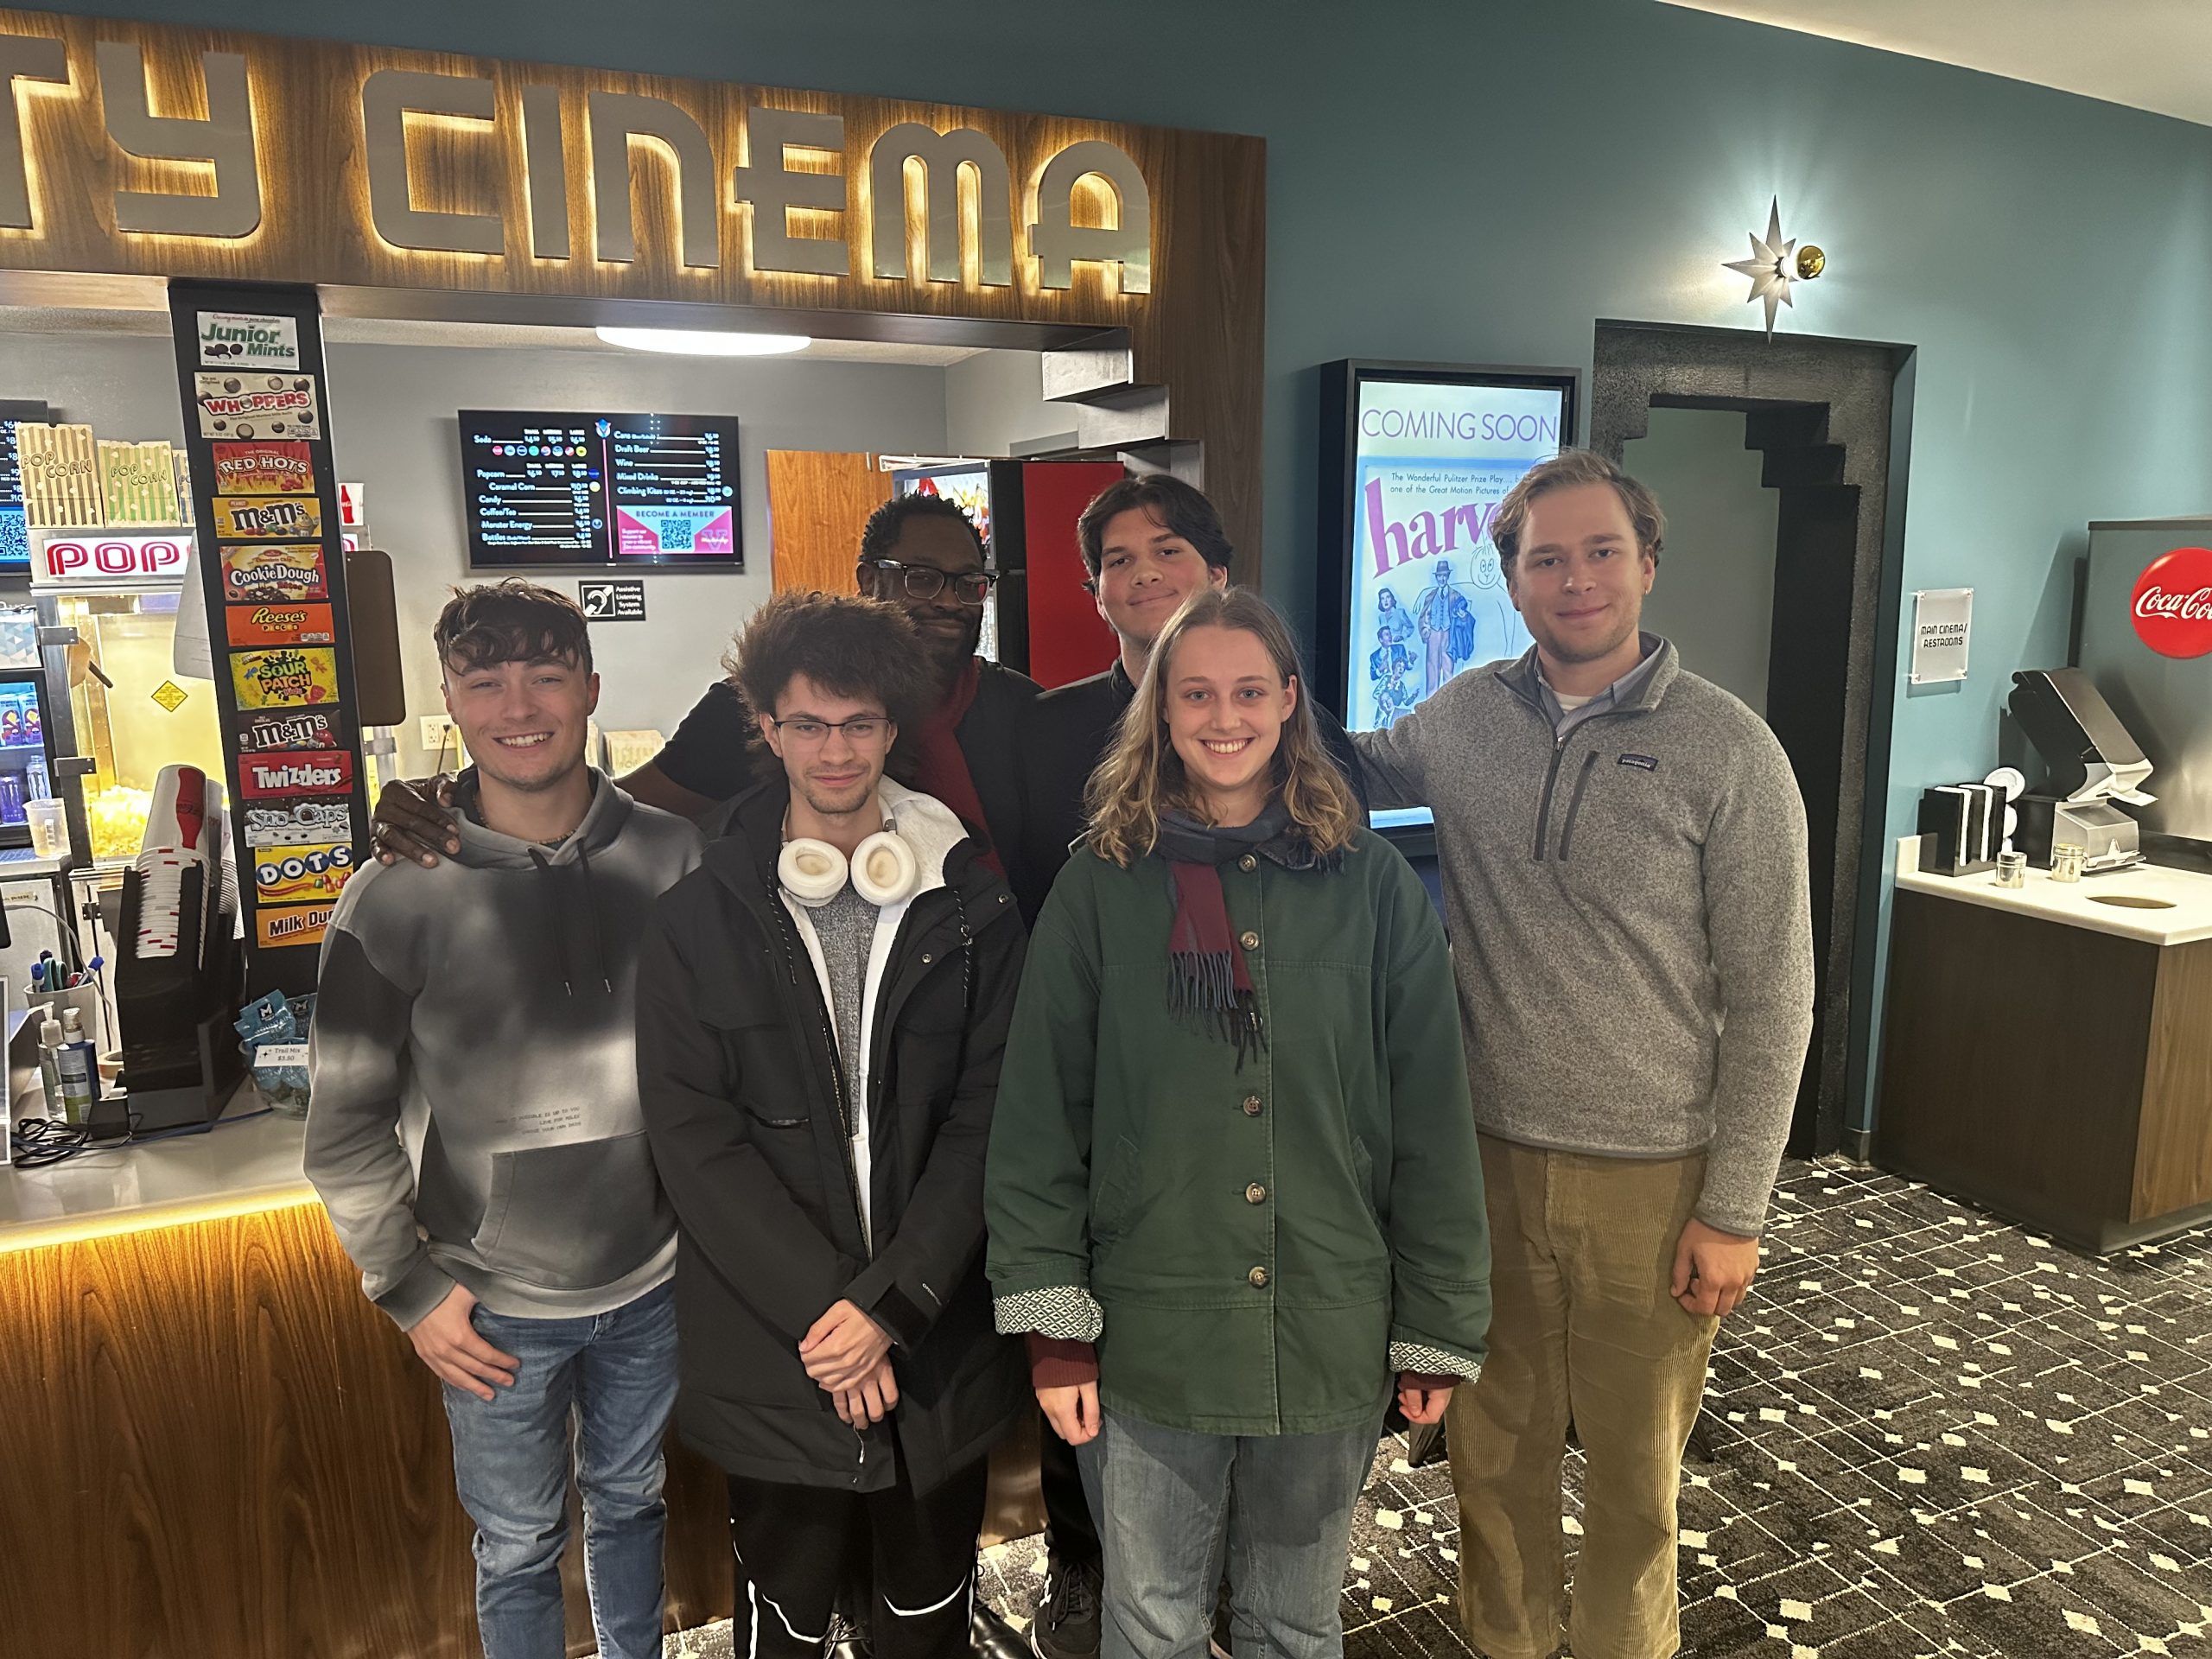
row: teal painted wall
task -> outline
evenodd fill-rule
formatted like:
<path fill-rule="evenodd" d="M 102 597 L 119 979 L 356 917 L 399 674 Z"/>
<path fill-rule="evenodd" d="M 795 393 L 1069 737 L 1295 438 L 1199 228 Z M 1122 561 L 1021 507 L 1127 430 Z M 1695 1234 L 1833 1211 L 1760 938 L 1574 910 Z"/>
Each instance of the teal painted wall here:
<path fill-rule="evenodd" d="M 353 8 L 249 0 L 115 0 L 65 10 L 1255 133 L 1269 143 L 1265 586 L 1311 626 L 1317 363 L 1350 355 L 1587 365 L 1597 317 L 1754 327 L 1740 278 L 1722 270 L 1778 194 L 1788 232 L 1821 240 L 1833 259 L 1784 327 L 1918 347 L 1904 587 L 1975 587 L 1974 675 L 1962 687 L 1897 699 L 1889 794 L 1891 842 L 1925 784 L 1982 775 L 2012 668 L 2063 661 L 2073 562 L 2088 519 L 2204 512 L 2212 502 L 2212 130 L 1948 67 L 1637 0 L 1127 0 L 1083 7 L 1056 0 L 762 4 L 757 0 L 542 0 L 531 4 L 408 0 Z"/>

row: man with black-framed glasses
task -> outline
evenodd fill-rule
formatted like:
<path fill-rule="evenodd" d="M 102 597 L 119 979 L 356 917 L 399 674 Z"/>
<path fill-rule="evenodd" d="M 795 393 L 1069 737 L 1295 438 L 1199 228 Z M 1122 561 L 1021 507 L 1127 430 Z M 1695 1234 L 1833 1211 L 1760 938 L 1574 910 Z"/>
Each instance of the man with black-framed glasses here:
<path fill-rule="evenodd" d="M 1033 918 L 1062 859 L 1033 870 L 1020 765 L 1024 715 L 1039 689 L 1024 675 L 977 657 L 984 605 L 996 577 L 988 570 L 981 535 L 957 504 L 938 496 L 909 495 L 893 499 L 874 510 L 862 532 L 855 572 L 861 594 L 898 605 L 916 625 L 934 672 L 938 694 L 919 730 L 906 733 L 915 785 L 951 808 L 985 838 L 987 859 L 1008 879 L 1026 921 Z M 616 781 L 635 798 L 698 821 L 750 785 L 753 724 L 734 690 L 718 680 L 696 704 L 655 759 Z M 440 804 L 442 779 L 387 784 L 377 807 L 375 828 L 377 851 L 386 863 L 401 857 L 431 862 L 451 849 L 453 823 Z"/>

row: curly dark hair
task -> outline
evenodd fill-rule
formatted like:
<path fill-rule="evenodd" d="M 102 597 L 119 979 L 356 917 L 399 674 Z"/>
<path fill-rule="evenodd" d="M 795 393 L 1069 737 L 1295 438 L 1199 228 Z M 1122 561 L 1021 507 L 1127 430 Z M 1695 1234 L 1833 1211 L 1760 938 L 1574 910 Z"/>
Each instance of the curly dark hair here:
<path fill-rule="evenodd" d="M 594 667 L 587 620 L 576 602 L 565 595 L 517 576 L 470 588 L 455 587 L 434 626 L 434 640 L 442 666 L 466 672 L 506 663 L 568 662 L 588 674 Z"/>
<path fill-rule="evenodd" d="M 864 564 L 888 556 L 910 523 L 918 518 L 944 518 L 957 522 L 974 539 L 979 558 L 988 563 L 988 553 L 983 537 L 964 509 L 953 500 L 934 494 L 895 495 L 874 510 L 862 530 L 858 562 Z"/>
<path fill-rule="evenodd" d="M 832 693 L 857 699 L 880 697 L 888 715 L 903 728 L 914 729 L 932 702 L 935 681 L 925 650 L 906 613 L 893 604 L 868 599 L 815 591 L 777 593 L 754 612 L 738 632 L 722 665 L 752 715 L 774 716 L 778 699 L 794 677 L 803 676 Z"/>

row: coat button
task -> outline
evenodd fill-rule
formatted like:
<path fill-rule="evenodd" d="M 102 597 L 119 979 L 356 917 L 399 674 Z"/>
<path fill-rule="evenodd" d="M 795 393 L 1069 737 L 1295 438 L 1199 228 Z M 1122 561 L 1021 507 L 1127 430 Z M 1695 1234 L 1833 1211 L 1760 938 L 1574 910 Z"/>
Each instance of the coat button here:
<path fill-rule="evenodd" d="M 1242 1109 L 1248 1117 L 1257 1117 L 1262 1114 L 1263 1104 L 1261 1097 L 1256 1095 L 1252 1095 L 1246 1097 L 1242 1103 Z"/>
<path fill-rule="evenodd" d="M 1255 950 L 1260 947 L 1261 940 L 1259 934 L 1255 931 L 1248 930 L 1240 936 L 1239 944 L 1245 951 Z"/>
<path fill-rule="evenodd" d="M 1248 1283 L 1255 1288 L 1265 1288 L 1269 1281 L 1269 1274 L 1264 1267 L 1254 1267 L 1248 1274 Z"/>
<path fill-rule="evenodd" d="M 1238 859 L 1238 867 L 1243 872 L 1249 873 L 1256 869 L 1257 866 L 1256 855 L 1248 853 Z"/>
<path fill-rule="evenodd" d="M 925 952 L 921 957 L 921 961 L 924 965 L 931 965 L 933 962 L 933 956 Z"/>
<path fill-rule="evenodd" d="M 1251 1183 L 1245 1190 L 1245 1197 L 1248 1204 L 1258 1205 L 1264 1201 L 1267 1194 L 1265 1187 L 1259 1183 Z"/>

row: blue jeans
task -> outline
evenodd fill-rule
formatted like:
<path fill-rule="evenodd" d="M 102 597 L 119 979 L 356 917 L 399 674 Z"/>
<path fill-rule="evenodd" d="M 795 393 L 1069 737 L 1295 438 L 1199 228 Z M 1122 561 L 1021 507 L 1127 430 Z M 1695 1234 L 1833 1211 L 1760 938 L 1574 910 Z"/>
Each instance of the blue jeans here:
<path fill-rule="evenodd" d="M 476 1525 L 477 1606 L 485 1659 L 561 1659 L 566 1649 L 559 1562 L 567 1538 L 566 1498 L 573 1424 L 575 1476 L 584 1514 L 586 1578 L 601 1659 L 658 1659 L 662 1648 L 664 1522 L 662 1440 L 677 1393 L 677 1331 L 671 1286 L 666 1284 L 607 1313 L 576 1319 L 514 1318 L 475 1309 L 474 1326 L 488 1343 L 520 1360 L 514 1383 L 487 1402 L 449 1384 L 443 1386 L 460 1499 Z"/>
<path fill-rule="evenodd" d="M 1375 1454 L 1382 1422 L 1328 1433 L 1240 1438 L 1167 1429 L 1109 1411 L 1096 1440 L 1077 1449 L 1103 1544 L 1104 1579 L 1101 1659 L 1201 1659 L 1206 1651 L 1225 1535 L 1236 1659 L 1335 1659 L 1344 1649 L 1340 1612 L 1352 1513 Z"/>

